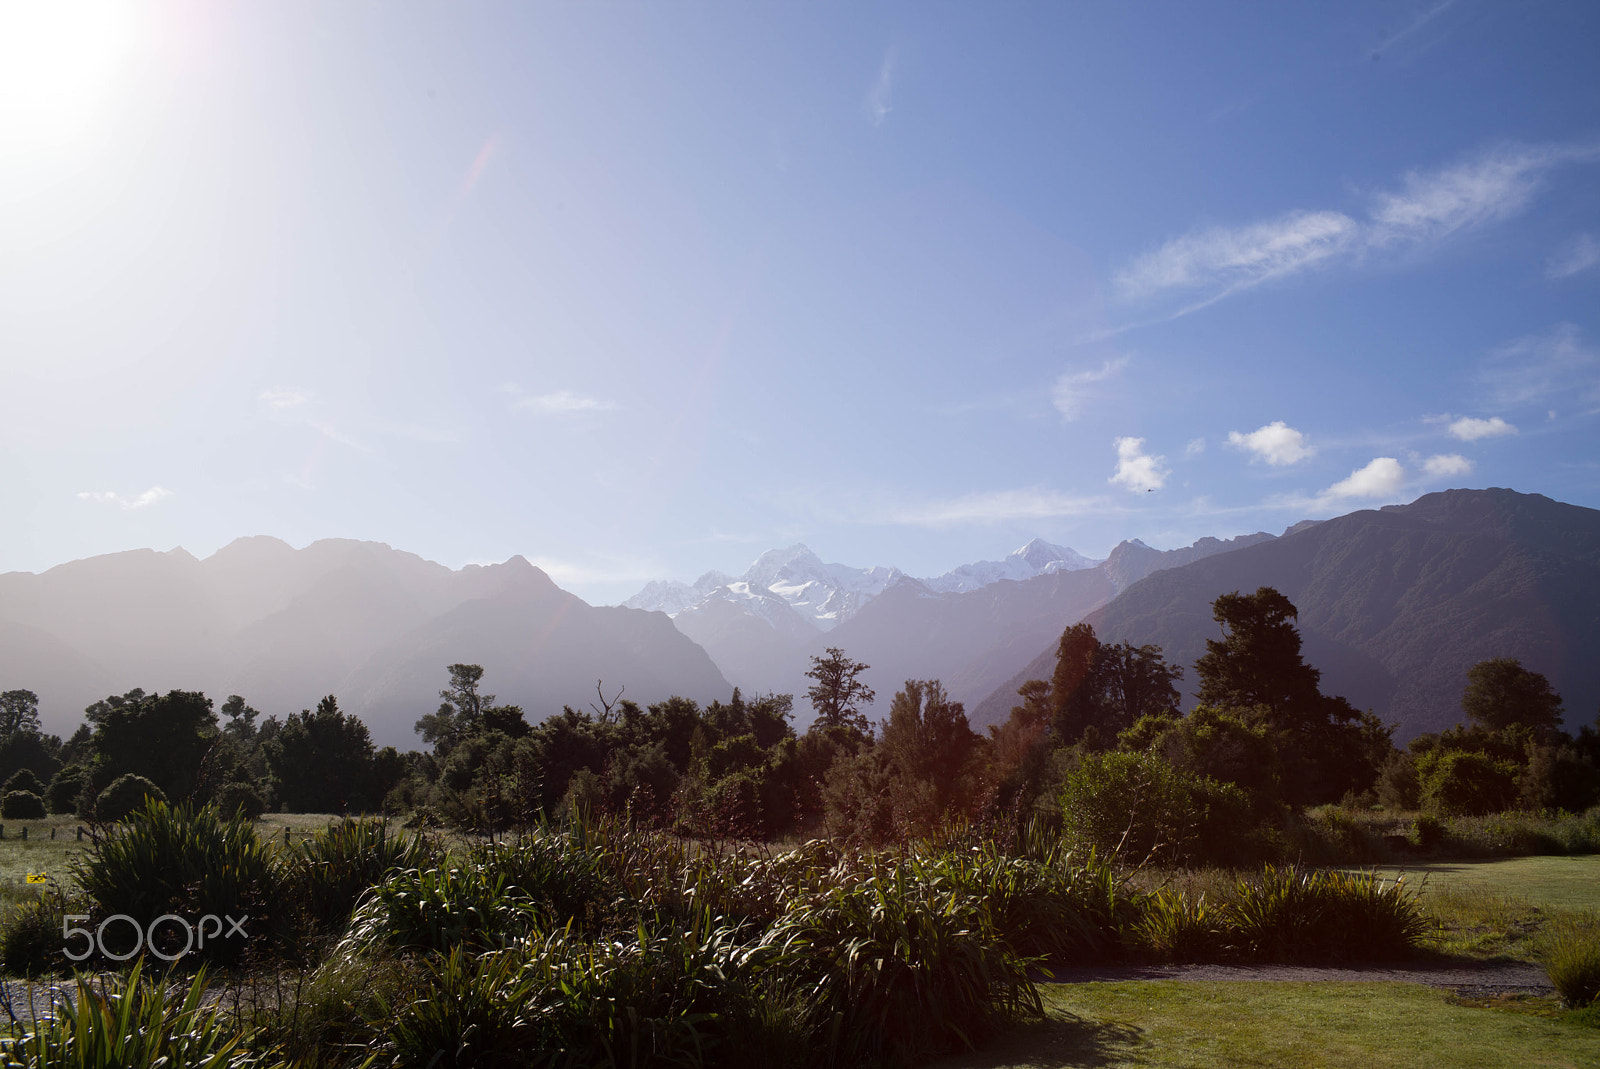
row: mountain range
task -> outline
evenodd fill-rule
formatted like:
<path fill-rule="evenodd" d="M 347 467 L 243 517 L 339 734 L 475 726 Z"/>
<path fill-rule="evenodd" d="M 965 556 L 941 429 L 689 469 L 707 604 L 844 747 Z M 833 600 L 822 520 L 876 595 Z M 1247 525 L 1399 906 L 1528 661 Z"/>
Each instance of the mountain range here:
<path fill-rule="evenodd" d="M 1483 659 L 1511 656 L 1546 676 L 1564 699 L 1568 728 L 1593 722 L 1600 699 L 1600 511 L 1498 488 L 1436 492 L 1407 505 L 1360 511 L 1318 523 L 1298 525 L 1280 538 L 1149 575 L 1086 617 L 1102 640 L 1160 645 L 1169 663 L 1192 666 L 1208 638 L 1221 637 L 1209 605 L 1220 594 L 1272 585 L 1296 604 L 1305 661 L 1321 671 L 1323 692 L 1339 694 L 1397 726 L 1397 741 L 1448 727 L 1461 720 L 1460 699 L 1469 667 Z M 997 723 L 1007 716 L 1021 682 L 1050 676 L 1055 650 L 1041 646 L 1038 655 L 969 712 L 974 724 Z"/>
<path fill-rule="evenodd" d="M 892 567 L 858 568 L 824 562 L 801 544 L 763 554 L 737 577 L 711 571 L 693 583 L 654 581 L 621 606 L 590 606 L 522 558 L 454 570 L 378 543 L 328 539 L 298 550 L 267 536 L 239 539 L 202 561 L 184 551 L 135 550 L 72 562 L 43 572 L 0 574 L 0 688 L 37 691 L 47 731 L 70 732 L 89 702 L 136 687 L 243 694 L 258 710 L 282 716 L 331 693 L 368 723 L 379 744 L 416 746 L 412 723 L 435 706 L 451 662 L 482 664 L 486 689 L 525 708 L 531 720 L 595 700 L 596 682 L 645 704 L 677 693 L 703 702 L 726 697 L 732 688 L 795 694 L 798 725 L 808 722 L 806 667 L 830 646 L 870 666 L 861 678 L 878 692 L 877 716 L 906 679 L 940 678 L 977 728 L 1004 721 L 1022 681 L 1052 675 L 1055 641 L 1066 626 L 1087 619 L 1103 640 L 1161 645 L 1169 662 L 1189 668 L 1218 630 L 1209 606 L 1218 593 L 1275 586 L 1297 605 L 1306 661 L 1321 670 L 1323 687 L 1396 724 L 1399 741 L 1456 723 L 1467 668 L 1486 657 L 1511 656 L 1547 676 L 1566 699 L 1568 725 L 1587 723 L 1600 699 L 1600 512 L 1506 489 L 1445 491 L 1397 506 L 1293 525 L 1279 537 L 1263 532 L 1162 551 L 1129 539 L 1098 561 L 1036 539 L 1007 556 L 920 580 Z"/>
<path fill-rule="evenodd" d="M 239 692 L 265 714 L 287 715 L 334 693 L 345 710 L 363 717 L 378 744 L 415 747 L 414 721 L 436 708 L 452 662 L 483 664 L 486 689 L 523 706 L 532 718 L 595 699 L 596 682 L 648 703 L 677 693 L 704 701 L 726 696 L 731 688 L 707 655 L 660 614 L 585 604 L 519 555 L 497 565 L 450 569 L 378 543 L 325 539 L 298 551 L 275 538 L 241 538 L 202 561 L 181 550 L 137 550 L 74 561 L 40 573 L 0 574 L 0 688 L 36 691 L 46 731 L 71 732 L 92 701 L 129 690 L 198 689 L 217 699 Z"/>
<path fill-rule="evenodd" d="M 692 584 L 652 582 L 623 605 L 667 612 L 679 630 L 703 647 L 730 681 L 752 692 L 774 691 L 802 696 L 811 682 L 803 675 L 812 658 L 835 646 L 869 666 L 860 678 L 887 699 L 908 679 L 940 678 L 953 698 L 972 704 L 982 701 L 1065 628 L 1150 573 L 1273 538 L 1259 533 L 1225 541 L 1207 537 L 1191 546 L 1163 553 L 1133 539 L 1119 544 L 1104 561 L 1092 561 L 1073 550 L 1034 539 L 999 561 L 979 561 L 928 579 L 913 578 L 894 568 L 857 569 L 824 562 L 802 544 L 764 554 L 737 578 L 711 571 Z"/>

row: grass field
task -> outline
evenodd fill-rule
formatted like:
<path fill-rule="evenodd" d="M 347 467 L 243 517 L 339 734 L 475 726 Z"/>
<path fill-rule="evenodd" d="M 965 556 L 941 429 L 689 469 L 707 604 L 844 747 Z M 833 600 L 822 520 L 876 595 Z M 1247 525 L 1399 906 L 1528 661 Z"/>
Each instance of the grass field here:
<path fill-rule="evenodd" d="M 1193 983 L 1161 981 L 1043 985 L 1048 1020 L 1023 1026 L 982 1051 L 936 1062 L 937 1069 L 1051 1069 L 1081 1066 L 1168 1069 L 1371 1067 L 1449 1066 L 1464 1069 L 1532 1069 L 1600 1066 L 1600 1031 L 1537 1015 L 1453 1005 L 1445 991 L 1398 983 Z"/>
<path fill-rule="evenodd" d="M 70 860 L 89 845 L 89 839 L 77 840 L 76 829 L 85 823 L 71 815 L 55 815 L 42 820 L 0 821 L 6 836 L 0 840 L 0 911 L 17 902 L 35 898 L 39 892 L 38 886 L 26 882 L 29 874 L 45 874 L 67 889 L 71 890 Z M 258 832 L 265 840 L 282 843 L 286 828 L 291 838 L 304 837 L 340 819 L 330 814 L 268 814 L 257 823 Z M 28 839 L 21 838 L 23 828 L 27 829 Z M 50 838 L 53 828 L 57 837 Z"/>
<path fill-rule="evenodd" d="M 1440 890 L 1463 892 L 1488 890 L 1548 911 L 1600 912 L 1600 855 L 1534 856 L 1491 860 L 1437 862 L 1379 871 L 1390 878 L 1402 871 L 1413 881 L 1427 880 L 1425 893 Z"/>

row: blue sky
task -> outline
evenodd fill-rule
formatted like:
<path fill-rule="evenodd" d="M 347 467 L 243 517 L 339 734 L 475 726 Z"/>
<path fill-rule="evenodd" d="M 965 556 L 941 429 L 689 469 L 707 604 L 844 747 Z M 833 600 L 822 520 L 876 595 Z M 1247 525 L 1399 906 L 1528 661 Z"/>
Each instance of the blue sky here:
<path fill-rule="evenodd" d="M 1127 536 L 1164 548 L 1412 499 L 1435 488 L 1500 485 L 1600 507 L 1600 5 L 1429 1 L 1327 5 L 1065 4 L 344 4 L 0 5 L 0 570 L 38 570 L 85 555 L 146 546 L 208 553 L 240 535 L 374 538 L 453 566 L 523 554 L 591 602 L 620 601 L 649 579 L 738 569 L 764 549 L 802 540 L 827 559 L 934 574 L 1042 536 L 1098 556 Z"/>

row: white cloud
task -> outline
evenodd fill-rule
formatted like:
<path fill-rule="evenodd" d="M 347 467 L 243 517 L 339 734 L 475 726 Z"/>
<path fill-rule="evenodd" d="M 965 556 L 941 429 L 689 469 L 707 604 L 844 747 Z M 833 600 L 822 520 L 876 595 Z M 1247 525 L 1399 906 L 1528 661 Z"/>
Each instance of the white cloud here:
<path fill-rule="evenodd" d="M 1202 299 L 1172 314 L 1178 317 L 1266 281 L 1292 276 L 1322 265 L 1353 264 L 1372 252 L 1417 247 L 1462 230 L 1508 218 L 1526 207 L 1554 168 L 1567 162 L 1585 162 L 1600 156 L 1600 145 L 1505 145 L 1441 169 L 1405 173 L 1398 190 L 1376 193 L 1364 221 L 1337 210 L 1297 210 L 1266 221 L 1231 227 L 1211 227 L 1173 239 L 1113 275 L 1113 285 L 1123 299 L 1142 300 L 1170 291 L 1210 291 Z"/>
<path fill-rule="evenodd" d="M 1069 420 L 1077 418 L 1086 402 L 1092 397 L 1094 392 L 1085 388 L 1094 384 L 1105 381 L 1126 366 L 1130 359 L 1126 354 L 1106 361 L 1098 368 L 1064 373 L 1058 377 L 1052 389 L 1052 402 L 1063 417 Z"/>
<path fill-rule="evenodd" d="M 1378 194 L 1372 215 L 1371 241 L 1375 244 L 1436 239 L 1467 227 L 1504 219 L 1520 211 L 1534 195 L 1548 171 L 1556 165 L 1574 158 L 1574 149 L 1562 146 L 1512 146 L 1496 150 L 1453 166 L 1430 172 L 1413 171 L 1405 175 L 1400 192 Z"/>
<path fill-rule="evenodd" d="M 1116 471 L 1107 481 L 1122 486 L 1133 492 L 1152 491 L 1163 487 L 1168 473 L 1164 466 L 1165 457 L 1146 454 L 1143 450 L 1145 439 L 1132 437 L 1120 437 L 1114 440 L 1118 458 Z"/>
<path fill-rule="evenodd" d="M 886 52 L 877 77 L 865 98 L 864 106 L 869 122 L 874 126 L 882 126 L 893 109 L 891 101 L 896 60 L 896 50 L 891 46 Z"/>
<path fill-rule="evenodd" d="M 1198 437 L 1189 441 L 1185 447 L 1185 456 L 1192 456 L 1198 455 L 1204 452 L 1206 447 L 1206 439 L 1203 437 Z"/>
<path fill-rule="evenodd" d="M 1405 484 L 1405 471 L 1397 459 L 1388 457 L 1377 457 L 1365 466 L 1352 472 L 1350 476 L 1325 490 L 1320 497 L 1330 500 L 1342 500 L 1354 498 L 1389 498 L 1399 493 Z"/>
<path fill-rule="evenodd" d="M 1104 513 L 1113 510 L 1106 498 L 1077 497 L 1039 488 L 1027 488 L 973 494 L 947 500 L 897 508 L 884 517 L 887 522 L 921 526 L 939 527 L 965 523 L 989 523 L 1028 519 L 1043 519 Z"/>
<path fill-rule="evenodd" d="M 267 389 L 258 394 L 258 399 L 270 408 L 275 409 L 286 409 L 296 407 L 307 403 L 311 398 L 309 392 L 296 389 Z"/>
<path fill-rule="evenodd" d="M 1261 460 L 1272 466 L 1287 466 L 1309 458 L 1315 452 L 1306 444 L 1305 435 L 1279 419 L 1247 434 L 1235 431 L 1229 432 L 1228 445 L 1242 449 L 1252 454 L 1254 459 Z"/>
<path fill-rule="evenodd" d="M 1426 475 L 1432 477 L 1453 477 L 1470 473 L 1473 465 L 1469 458 L 1456 454 L 1443 454 L 1427 457 L 1423 463 L 1423 470 Z"/>
<path fill-rule="evenodd" d="M 514 393 L 516 397 L 511 406 L 514 410 L 528 410 L 545 413 L 560 414 L 587 412 L 614 411 L 621 408 L 615 401 L 583 395 L 567 390 L 560 390 L 540 395 L 527 395 L 512 385 L 503 391 Z"/>
<path fill-rule="evenodd" d="M 1482 439 L 1517 434 L 1517 428 L 1500 417 L 1496 416 L 1488 419 L 1461 417 L 1451 422 L 1447 428 L 1450 435 L 1462 441 L 1474 441 Z"/>
<path fill-rule="evenodd" d="M 1494 349 L 1481 364 L 1476 376 L 1492 406 L 1505 408 L 1542 403 L 1557 395 L 1591 404 L 1600 403 L 1600 375 L 1596 374 L 1600 356 L 1582 343 L 1579 327 L 1565 322 L 1544 333 L 1523 337 Z"/>
<path fill-rule="evenodd" d="M 1169 289 L 1192 289 L 1198 287 L 1222 287 L 1224 292 L 1233 292 L 1308 268 L 1339 254 L 1355 240 L 1359 227 L 1351 217 L 1335 211 L 1314 212 L 1300 211 L 1266 222 L 1231 229 L 1216 227 L 1175 239 L 1113 276 L 1113 285 L 1125 298 L 1138 299 Z"/>
<path fill-rule="evenodd" d="M 1554 280 L 1564 279 L 1589 269 L 1600 263 L 1600 243 L 1592 234 L 1580 233 L 1562 247 L 1547 263 L 1546 272 L 1547 278 Z"/>
<path fill-rule="evenodd" d="M 156 485 L 137 495 L 130 497 L 111 491 L 100 491 L 96 492 L 84 491 L 77 494 L 78 499 L 117 505 L 124 510 L 133 510 L 142 509 L 174 494 L 172 490 Z"/>

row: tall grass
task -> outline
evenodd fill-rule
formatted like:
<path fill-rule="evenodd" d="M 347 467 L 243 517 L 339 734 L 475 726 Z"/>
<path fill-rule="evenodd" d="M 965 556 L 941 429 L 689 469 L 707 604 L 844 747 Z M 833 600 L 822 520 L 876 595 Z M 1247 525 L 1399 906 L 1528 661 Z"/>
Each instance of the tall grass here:
<path fill-rule="evenodd" d="M 176 998 L 136 963 L 125 979 L 110 978 L 98 983 L 80 975 L 75 981 L 75 998 L 57 1000 L 52 1012 L 19 1035 L 0 1040 L 0 1066 L 59 1069 L 243 1069 L 247 1066 L 266 1067 L 267 1052 L 250 1052 L 251 1036 L 220 1018 L 216 1008 L 203 1005 L 207 976 L 202 968 Z"/>
<path fill-rule="evenodd" d="M 1567 915 L 1554 920 L 1536 941 L 1536 954 L 1544 965 L 1553 985 L 1570 1008 L 1581 1009 L 1595 1004 L 1600 998 L 1600 918 L 1578 915 Z"/>
<path fill-rule="evenodd" d="M 1303 870 L 1266 866 L 1258 879 L 1243 881 L 1224 911 L 1227 932 L 1238 952 L 1253 961 L 1369 960 L 1413 954 L 1428 929 L 1415 894 L 1403 877 L 1387 882 L 1373 873 L 1355 874 L 1333 870 Z"/>
<path fill-rule="evenodd" d="M 194 950 L 205 960 L 236 961 L 253 942 L 256 949 L 276 944 L 286 937 L 292 913 L 287 904 L 285 872 L 273 849 L 261 841 L 251 821 L 241 816 L 222 817 L 214 807 L 173 806 L 153 800 L 132 815 L 114 833 L 97 840 L 84 858 L 74 861 L 73 877 L 93 904 L 92 921 L 123 913 L 144 927 L 163 914 L 178 913 L 193 923 L 205 916 L 250 918 L 246 938 L 214 938 Z M 109 927 L 100 939 L 113 954 L 126 949 L 127 925 Z M 175 925 L 156 933 L 179 950 Z"/>
<path fill-rule="evenodd" d="M 361 896 L 396 870 L 429 868 L 438 861 L 438 852 L 421 834 L 391 833 L 386 822 L 375 820 L 344 820 L 315 833 L 292 848 L 286 880 L 286 891 L 313 924 L 325 930 L 343 928 Z"/>

